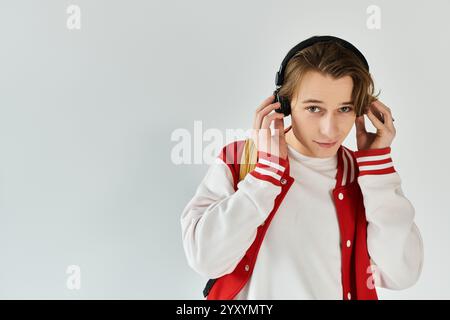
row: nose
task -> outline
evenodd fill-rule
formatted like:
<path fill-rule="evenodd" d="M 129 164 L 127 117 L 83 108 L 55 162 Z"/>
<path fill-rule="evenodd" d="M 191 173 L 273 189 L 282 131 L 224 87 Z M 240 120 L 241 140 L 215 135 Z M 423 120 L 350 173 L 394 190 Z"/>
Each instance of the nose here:
<path fill-rule="evenodd" d="M 336 138 L 338 134 L 338 120 L 331 115 L 328 115 L 321 117 L 319 126 L 320 132 L 321 135 L 323 140 L 330 141 L 334 141 Z"/>

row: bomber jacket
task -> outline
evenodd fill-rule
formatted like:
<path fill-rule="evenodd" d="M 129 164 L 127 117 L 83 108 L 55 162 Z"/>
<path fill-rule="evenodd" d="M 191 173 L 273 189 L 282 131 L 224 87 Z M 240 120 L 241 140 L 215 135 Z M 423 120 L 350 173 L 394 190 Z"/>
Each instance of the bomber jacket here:
<path fill-rule="evenodd" d="M 203 293 L 206 299 L 230 300 L 235 298 L 249 280 L 256 264 L 259 250 L 272 220 L 294 181 L 289 169 L 289 157 L 284 159 L 259 151 L 256 166 L 242 181 L 238 181 L 241 157 L 245 140 L 237 140 L 224 146 L 215 163 L 211 165 L 194 196 L 184 209 L 181 218 L 183 246 L 189 265 L 200 274 L 209 278 Z M 341 144 L 337 152 L 336 184 L 332 192 L 340 233 L 342 298 L 347 299 L 378 299 L 376 286 L 392 289 L 403 289 L 415 284 L 421 272 L 423 263 L 423 245 L 421 235 L 414 221 L 415 212 L 414 208 L 401 189 L 401 179 L 393 165 L 389 148 L 352 151 Z M 389 249 L 376 247 L 380 241 L 389 241 Z M 383 255 L 378 255 L 374 262 L 370 256 L 378 250 L 384 250 Z M 280 188 L 275 200 L 268 188 Z"/>

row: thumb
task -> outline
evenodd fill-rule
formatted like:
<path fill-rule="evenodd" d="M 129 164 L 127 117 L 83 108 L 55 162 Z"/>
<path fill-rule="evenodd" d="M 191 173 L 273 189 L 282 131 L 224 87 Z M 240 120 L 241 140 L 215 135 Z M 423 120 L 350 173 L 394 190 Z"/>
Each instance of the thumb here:
<path fill-rule="evenodd" d="M 282 117 L 274 120 L 274 129 L 277 131 L 275 131 L 278 136 L 284 136 L 284 117 Z"/>

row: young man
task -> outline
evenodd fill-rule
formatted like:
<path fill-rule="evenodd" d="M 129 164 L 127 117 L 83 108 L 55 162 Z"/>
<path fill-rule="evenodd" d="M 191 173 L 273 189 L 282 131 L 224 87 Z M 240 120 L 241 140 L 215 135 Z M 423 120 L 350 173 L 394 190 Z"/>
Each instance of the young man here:
<path fill-rule="evenodd" d="M 412 286 L 419 278 L 423 261 L 423 249 L 421 236 L 414 222 L 415 209 L 402 192 L 400 176 L 394 168 L 390 153 L 395 133 L 391 110 L 377 99 L 366 108 L 368 118 L 376 128 L 376 134 L 365 131 L 364 115 L 358 117 L 354 103 L 354 78 L 347 76 L 335 77 L 320 70 L 303 70 L 301 80 L 290 98 L 292 126 L 284 130 L 283 114 L 271 112 L 280 107 L 273 96 L 266 99 L 256 111 L 254 122 L 258 152 L 256 167 L 239 182 L 239 161 L 244 141 L 235 141 L 224 147 L 216 162 L 209 169 L 192 199 L 182 213 L 181 220 L 183 244 L 189 265 L 200 274 L 211 279 L 205 292 L 209 299 L 377 299 L 375 286 L 393 289 L 402 289 Z M 355 123 L 358 151 L 354 152 L 341 145 Z M 273 136 L 270 128 L 272 121 L 277 132 Z"/>

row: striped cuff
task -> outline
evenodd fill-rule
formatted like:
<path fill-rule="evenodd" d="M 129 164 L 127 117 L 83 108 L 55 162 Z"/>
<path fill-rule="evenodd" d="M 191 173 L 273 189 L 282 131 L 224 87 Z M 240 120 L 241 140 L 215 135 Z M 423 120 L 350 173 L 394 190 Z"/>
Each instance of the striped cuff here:
<path fill-rule="evenodd" d="M 354 152 L 359 169 L 359 176 L 368 175 L 375 175 L 386 174 L 396 172 L 395 168 L 394 168 L 390 153 L 391 151 L 391 147 L 386 147 L 384 148 L 376 149 L 360 150 Z"/>
<path fill-rule="evenodd" d="M 278 186 L 281 186 L 282 177 L 288 165 L 288 160 L 270 154 L 262 151 L 258 151 L 258 161 L 253 171 L 249 172 L 255 177 L 264 180 L 269 181 Z"/>

